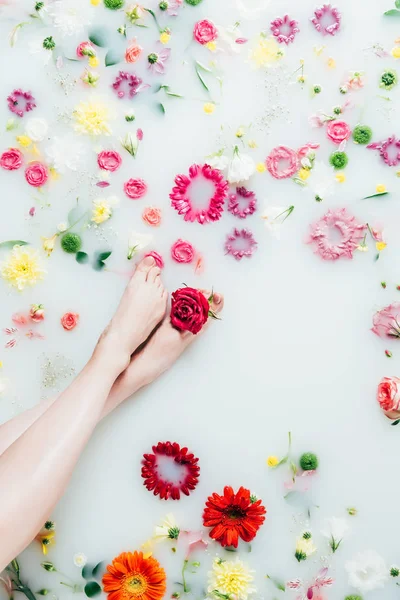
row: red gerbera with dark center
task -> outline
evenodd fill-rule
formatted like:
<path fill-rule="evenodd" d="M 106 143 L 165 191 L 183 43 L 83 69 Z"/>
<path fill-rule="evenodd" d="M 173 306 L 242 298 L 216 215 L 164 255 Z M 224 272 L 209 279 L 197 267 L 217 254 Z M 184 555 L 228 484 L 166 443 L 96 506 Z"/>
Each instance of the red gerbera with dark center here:
<path fill-rule="evenodd" d="M 153 491 L 153 495 L 159 495 L 161 499 L 168 499 L 179 500 L 181 492 L 188 496 L 195 488 L 199 480 L 200 468 L 197 464 L 199 460 L 185 447 L 181 449 L 179 443 L 173 443 L 169 442 L 159 442 L 156 446 L 152 446 L 153 454 L 144 454 L 141 473 L 144 480 L 144 484 L 149 491 Z M 177 468 L 178 472 L 174 481 L 162 474 L 162 463 L 167 466 L 166 462 L 171 462 L 171 467 Z"/>
<path fill-rule="evenodd" d="M 236 494 L 231 486 L 225 486 L 223 496 L 215 493 L 208 498 L 203 515 L 203 522 L 205 527 L 213 527 L 209 535 L 213 539 L 219 542 L 223 547 L 230 546 L 237 548 L 239 539 L 240 538 L 246 542 L 252 541 L 255 537 L 258 530 L 264 522 L 266 511 L 265 507 L 261 504 L 262 500 L 258 500 L 251 496 L 250 491 L 242 487 L 240 487 Z"/>

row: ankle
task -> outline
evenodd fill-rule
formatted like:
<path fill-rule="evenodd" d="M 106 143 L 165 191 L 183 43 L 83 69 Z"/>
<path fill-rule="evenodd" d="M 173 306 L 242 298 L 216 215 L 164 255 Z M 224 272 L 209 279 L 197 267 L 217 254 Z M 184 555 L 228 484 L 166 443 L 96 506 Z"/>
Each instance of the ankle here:
<path fill-rule="evenodd" d="M 120 341 L 111 333 L 107 333 L 106 335 L 102 334 L 94 350 L 92 357 L 96 362 L 104 363 L 105 368 L 111 369 L 115 374 L 116 379 L 129 365 L 131 357 L 129 350 L 122 347 Z"/>

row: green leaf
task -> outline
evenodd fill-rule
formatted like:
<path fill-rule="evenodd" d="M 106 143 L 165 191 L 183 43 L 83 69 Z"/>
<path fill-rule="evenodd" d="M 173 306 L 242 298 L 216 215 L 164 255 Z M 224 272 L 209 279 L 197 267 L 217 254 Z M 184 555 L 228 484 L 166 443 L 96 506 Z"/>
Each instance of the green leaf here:
<path fill-rule="evenodd" d="M 202 76 L 197 68 L 196 69 L 196 73 L 201 83 L 206 90 L 207 91 L 209 92 L 209 89 Z"/>
<path fill-rule="evenodd" d="M 99 595 L 102 591 L 100 586 L 97 582 L 91 581 L 85 585 L 84 590 L 86 596 L 90 598 Z"/>
<path fill-rule="evenodd" d="M 107 563 L 106 561 L 100 561 L 94 568 L 92 574 L 95 579 L 101 580 L 102 577 L 106 569 Z"/>
<path fill-rule="evenodd" d="M 92 29 L 89 33 L 89 39 L 95 46 L 102 47 L 106 47 L 108 44 L 108 32 L 106 28 L 102 27 L 100 28 Z"/>
<path fill-rule="evenodd" d="M 106 265 L 104 261 L 108 259 L 112 252 L 113 251 L 103 251 L 105 252 L 100 252 L 96 253 L 93 265 L 94 270 L 100 271 L 104 269 Z"/>
<path fill-rule="evenodd" d="M 23 586 L 18 586 L 18 590 L 24 594 L 28 600 L 36 600 L 36 598 L 34 594 L 28 586 L 22 585 Z"/>
<path fill-rule="evenodd" d="M 20 240 L 8 240 L 10 241 L 5 241 L 0 243 L 0 248 L 12 248 L 16 245 L 21 246 L 27 245 L 30 243 Z"/>
<path fill-rule="evenodd" d="M 167 91 L 166 90 L 166 95 L 171 96 L 169 97 L 183 98 L 183 95 L 182 95 L 175 93 Z"/>
<path fill-rule="evenodd" d="M 391 426 L 395 426 L 399 424 L 400 423 L 400 419 L 399 419 L 395 421 L 391 424 Z"/>
<path fill-rule="evenodd" d="M 230 552 L 237 552 L 237 549 L 232 546 L 228 546 L 224 548 L 225 551 Z"/>
<path fill-rule="evenodd" d="M 382 196 L 388 195 L 391 192 L 387 192 L 388 191 L 384 192 L 380 192 L 361 198 L 364 199 L 368 199 L 377 197 Z"/>
<path fill-rule="evenodd" d="M 160 103 L 157 105 L 159 110 L 164 114 L 166 113 L 166 111 L 165 106 L 161 103 Z"/>
<path fill-rule="evenodd" d="M 101 261 L 105 261 L 112 253 L 112 251 L 105 251 L 97 254 L 97 259 Z"/>
<path fill-rule="evenodd" d="M 285 592 L 285 584 L 282 582 L 272 577 L 267 574 L 266 576 L 275 586 L 275 587 L 281 591 Z"/>
<path fill-rule="evenodd" d="M 400 0 L 395 0 L 395 4 L 396 8 L 400 9 Z"/>
<path fill-rule="evenodd" d="M 196 61 L 196 65 L 202 70 L 209 73 L 212 73 L 212 70 L 204 65 L 204 64 L 198 61 Z"/>
<path fill-rule="evenodd" d="M 115 65 L 116 64 L 120 63 L 123 59 L 123 55 L 120 53 L 112 49 L 107 52 L 107 53 L 105 57 L 105 65 L 106 67 Z"/>
<path fill-rule="evenodd" d="M 87 563 L 82 569 L 82 577 L 87 580 L 88 580 L 92 577 L 92 573 L 95 565 Z"/>
<path fill-rule="evenodd" d="M 392 9 L 385 12 L 384 13 L 385 16 L 400 16 L 400 10 L 394 9 Z"/>
<path fill-rule="evenodd" d="M 88 254 L 82 251 L 78 252 L 77 252 L 75 257 L 77 262 L 80 264 L 84 264 L 88 263 L 89 259 L 89 258 Z"/>

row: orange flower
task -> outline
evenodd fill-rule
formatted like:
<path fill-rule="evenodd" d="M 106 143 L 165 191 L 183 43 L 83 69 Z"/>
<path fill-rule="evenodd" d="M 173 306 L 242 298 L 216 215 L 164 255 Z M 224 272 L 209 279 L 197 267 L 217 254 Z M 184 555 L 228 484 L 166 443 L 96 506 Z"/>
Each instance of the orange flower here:
<path fill-rule="evenodd" d="M 131 40 L 131 41 L 125 52 L 125 61 L 128 63 L 135 63 L 139 58 L 141 54 L 143 49 L 142 48 L 137 42 L 136 38 L 135 38 Z"/>
<path fill-rule="evenodd" d="M 103 577 L 103 582 L 104 590 L 108 595 L 109 600 L 161 600 L 166 592 L 166 575 L 164 570 L 160 565 L 158 561 L 152 557 L 144 558 L 143 553 L 135 551 L 134 553 L 128 552 L 123 552 L 111 562 L 113 563 L 107 566 L 107 571 Z"/>

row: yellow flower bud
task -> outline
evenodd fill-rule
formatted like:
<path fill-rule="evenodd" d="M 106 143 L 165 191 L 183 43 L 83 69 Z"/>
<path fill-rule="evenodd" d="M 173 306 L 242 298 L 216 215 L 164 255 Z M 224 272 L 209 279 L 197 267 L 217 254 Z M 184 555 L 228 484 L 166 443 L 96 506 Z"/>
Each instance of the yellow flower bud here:
<path fill-rule="evenodd" d="M 376 187 L 376 192 L 378 193 L 382 193 L 386 192 L 386 186 L 383 184 L 378 184 Z"/>
<path fill-rule="evenodd" d="M 400 46 L 397 46 L 393 48 L 392 47 L 391 54 L 395 59 L 399 59 L 400 57 Z"/>
<path fill-rule="evenodd" d="M 267 465 L 272 468 L 276 467 L 279 463 L 279 458 L 276 456 L 272 455 L 267 457 Z"/>
<path fill-rule="evenodd" d="M 335 178 L 338 183 L 344 183 L 346 181 L 346 177 L 344 173 L 342 172 L 335 174 Z"/>
<path fill-rule="evenodd" d="M 217 49 L 217 45 L 215 41 L 211 41 L 207 43 L 206 46 L 211 52 L 215 52 Z"/>
<path fill-rule="evenodd" d="M 376 249 L 379 253 L 380 252 L 385 249 L 387 245 L 386 243 L 382 241 L 378 241 L 377 243 L 376 241 Z"/>
<path fill-rule="evenodd" d="M 159 39 L 162 44 L 167 44 L 169 41 L 171 37 L 171 35 L 165 31 L 160 34 L 160 38 Z"/>
<path fill-rule="evenodd" d="M 99 64 L 99 60 L 97 56 L 89 56 L 88 62 L 91 67 L 94 68 L 98 66 Z"/>
<path fill-rule="evenodd" d="M 212 114 L 215 110 L 215 104 L 211 102 L 208 102 L 204 104 L 203 109 L 206 114 Z"/>
<path fill-rule="evenodd" d="M 310 177 L 311 171 L 308 169 L 302 168 L 298 173 L 298 177 L 303 181 L 305 181 Z"/>
<path fill-rule="evenodd" d="M 16 140 L 21 147 L 25 148 L 29 147 L 32 143 L 32 141 L 30 137 L 26 135 L 21 135 L 16 137 Z"/>

